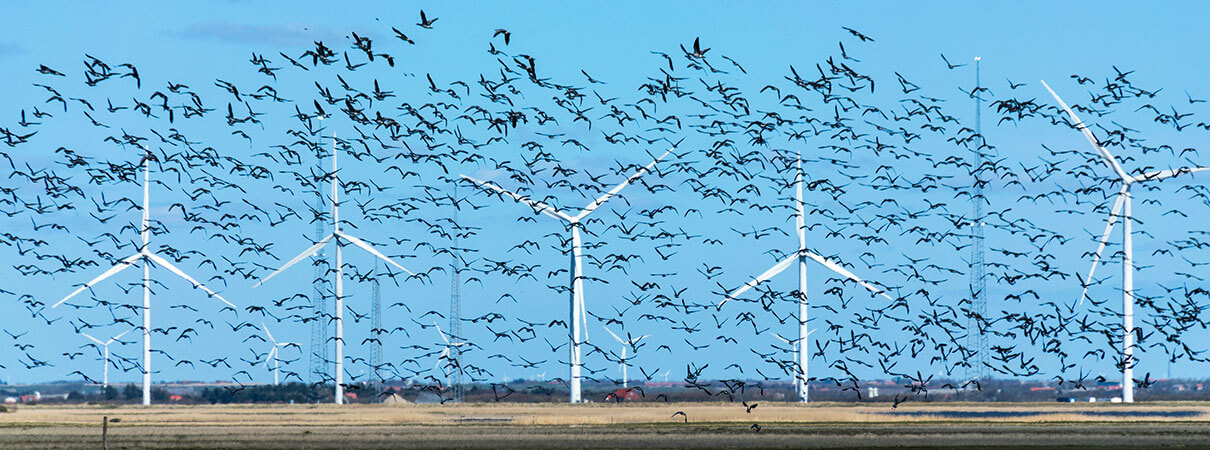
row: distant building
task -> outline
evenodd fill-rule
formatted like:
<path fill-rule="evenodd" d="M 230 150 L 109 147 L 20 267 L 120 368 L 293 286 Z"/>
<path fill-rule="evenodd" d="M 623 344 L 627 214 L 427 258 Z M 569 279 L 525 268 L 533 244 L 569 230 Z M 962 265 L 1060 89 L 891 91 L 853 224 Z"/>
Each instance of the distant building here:
<path fill-rule="evenodd" d="M 606 395 L 605 401 L 634 401 L 639 400 L 640 396 L 634 389 L 618 389 L 613 392 Z"/>

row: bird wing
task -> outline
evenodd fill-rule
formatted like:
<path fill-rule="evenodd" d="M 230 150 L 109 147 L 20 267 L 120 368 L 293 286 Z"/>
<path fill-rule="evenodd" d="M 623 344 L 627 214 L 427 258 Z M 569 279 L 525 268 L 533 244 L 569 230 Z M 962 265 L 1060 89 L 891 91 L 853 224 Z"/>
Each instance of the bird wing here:
<path fill-rule="evenodd" d="M 1115 224 L 1123 207 L 1126 196 L 1126 188 L 1124 187 L 1118 194 L 1106 223 L 1105 229 L 1099 242 L 1098 248 L 1094 254 L 1092 265 L 1084 282 L 1084 288 L 1079 303 L 1081 305 L 1085 298 L 1095 270 Z"/>
<path fill-rule="evenodd" d="M 1079 129 L 1085 136 L 1092 146 L 1096 149 L 1098 153 L 1115 172 L 1126 182 L 1134 181 L 1134 178 L 1127 175 L 1121 166 L 1107 149 L 1103 148 L 1093 134 L 1081 120 L 1077 117 L 1072 109 L 1049 87 L 1043 79 L 1042 84 L 1059 103 Z"/>
<path fill-rule="evenodd" d="M 55 304 L 50 307 L 55 308 L 81 292 L 125 269 L 131 266 L 134 261 L 142 257 L 144 253 L 140 252 L 130 256 L 122 260 L 114 266 L 95 278 L 81 286 L 61 300 Z"/>
<path fill-rule="evenodd" d="M 446 346 L 437 359 L 433 369 L 438 369 L 442 360 L 443 359 L 448 358 L 449 350 L 449 346 Z"/>
<path fill-rule="evenodd" d="M 346 240 L 379 258 L 413 276 L 417 275 L 375 249 L 367 243 L 360 239 L 342 232 L 335 233 L 341 238 Z"/>
<path fill-rule="evenodd" d="M 771 268 L 729 295 L 717 305 L 720 307 L 728 301 L 735 298 L 744 293 L 748 290 L 777 275 L 790 266 L 799 256 L 797 251 L 775 265 Z"/>
<path fill-rule="evenodd" d="M 112 342 L 116 341 L 126 334 L 130 332 L 132 330 L 127 330 L 117 335 L 112 337 L 108 342 Z"/>
<path fill-rule="evenodd" d="M 1138 181 L 1145 181 L 1160 180 L 1177 176 L 1183 174 L 1190 173 L 1195 173 L 1210 170 L 1210 167 L 1186 167 L 1186 168 L 1163 170 L 1146 173 L 1135 178 Z"/>
<path fill-rule="evenodd" d="M 218 294 L 208 288 L 185 273 L 165 259 L 153 253 L 146 253 L 147 257 L 156 263 L 166 268 L 175 274 L 190 282 L 195 288 L 199 288 L 231 307 L 236 309 L 235 305 L 228 301 Z"/>
<path fill-rule="evenodd" d="M 873 293 L 881 295 L 889 300 L 894 300 L 882 290 L 862 280 L 852 273 L 841 266 L 819 255 L 809 251 L 804 251 L 804 255 L 836 273 L 858 283 Z"/>
<path fill-rule="evenodd" d="M 615 187 L 597 199 L 582 210 L 578 215 L 574 217 L 575 221 L 579 221 L 598 208 L 605 202 L 636 179 L 646 173 L 656 164 L 674 150 L 670 148 L 650 163 L 638 171 L 626 180 Z"/>
<path fill-rule="evenodd" d="M 334 235 L 329 235 L 298 255 L 271 274 L 257 282 L 253 287 L 257 287 L 303 259 L 312 255 L 325 245 L 332 239 Z"/>

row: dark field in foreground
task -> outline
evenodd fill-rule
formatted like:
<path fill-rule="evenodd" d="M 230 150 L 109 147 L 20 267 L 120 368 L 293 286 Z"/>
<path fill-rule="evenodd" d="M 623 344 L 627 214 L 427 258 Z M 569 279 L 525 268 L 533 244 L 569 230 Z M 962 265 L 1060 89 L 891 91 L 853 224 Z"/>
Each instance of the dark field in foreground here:
<path fill-rule="evenodd" d="M 571 425 L 518 426 L 514 425 L 474 425 L 322 426 L 156 426 L 117 428 L 110 435 L 109 448 L 219 449 L 224 448 L 319 449 L 471 447 L 496 448 L 609 448 L 730 447 L 754 448 L 831 447 L 925 447 L 936 446 L 998 448 L 1044 447 L 1210 447 L 1210 426 L 1205 424 L 1177 423 L 1153 424 L 1136 423 L 1022 424 L 998 423 L 957 423 L 947 424 L 883 423 L 875 424 L 765 424 L 759 432 L 743 424 Z M 0 447 L 40 449 L 101 449 L 98 427 L 47 426 L 43 427 L 9 427 L 0 429 Z"/>
<path fill-rule="evenodd" d="M 896 409 L 849 405 L 765 403 L 750 411 L 732 403 L 643 405 L 487 404 L 423 405 L 227 405 L 134 407 L 130 406 L 24 407 L 0 415 L 0 448 L 65 449 L 101 449 L 101 417 L 120 418 L 120 422 L 109 425 L 109 449 L 158 448 L 273 448 L 277 449 L 442 448 L 645 448 L 703 447 L 764 448 L 821 447 L 969 447 L 992 448 L 1052 447 L 1210 447 L 1210 407 L 1200 402 L 1123 405 L 989 404 L 905 404 Z M 687 419 L 672 414 L 684 410 Z"/>

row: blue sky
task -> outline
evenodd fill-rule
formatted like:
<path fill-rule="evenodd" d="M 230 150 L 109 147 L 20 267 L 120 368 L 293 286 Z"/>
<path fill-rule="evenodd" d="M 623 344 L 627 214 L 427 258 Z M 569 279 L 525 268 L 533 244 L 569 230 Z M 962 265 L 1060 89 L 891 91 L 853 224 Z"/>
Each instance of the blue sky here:
<path fill-rule="evenodd" d="M 189 84 L 217 109 L 229 101 L 213 81 L 220 79 L 254 88 L 267 82 L 305 109 L 314 95 L 313 81 L 334 84 L 334 71 L 282 69 L 276 82 L 256 73 L 247 62 L 253 51 L 289 68 L 279 51 L 296 58 L 318 39 L 341 52 L 351 46 L 350 31 L 369 37 L 397 58 L 396 69 L 372 66 L 344 77 L 363 87 L 375 78 L 396 91 L 397 101 L 428 102 L 427 73 L 441 84 L 497 76 L 497 60 L 486 52 L 489 41 L 504 51 L 534 55 L 541 75 L 585 85 L 581 69 L 610 84 L 591 86 L 605 97 L 639 98 L 636 87 L 664 63 L 652 50 L 674 54 L 698 36 L 713 54 L 735 57 L 749 73 L 720 76 L 755 99 L 764 83 L 784 85 L 790 64 L 807 74 L 820 59 L 836 53 L 838 40 L 880 84 L 867 100 L 890 105 L 897 100 L 896 71 L 924 88 L 922 93 L 946 100 L 946 112 L 970 125 L 974 108 L 961 90 L 973 86 L 971 66 L 948 71 L 939 54 L 958 64 L 981 55 L 984 84 L 997 99 L 1010 96 L 1052 103 L 1038 81 L 1045 78 L 1069 103 L 1086 102 L 1088 90 L 1068 77 L 1075 72 L 1101 80 L 1120 68 L 1141 85 L 1164 89 L 1161 101 L 1196 111 L 1184 97 L 1210 98 L 1204 82 L 1205 5 L 1179 1 L 1146 7 L 1098 2 L 995 4 L 976 10 L 967 2 L 910 3 L 770 2 L 564 3 L 383 4 L 336 8 L 316 4 L 229 2 L 208 6 L 131 2 L 120 6 L 49 2 L 4 5 L 5 16 L 20 18 L 0 29 L 0 98 L 0 123 L 11 128 L 22 109 L 52 111 L 44 90 L 30 85 L 48 80 L 34 71 L 41 63 L 66 72 L 69 80 L 54 80 L 64 93 L 118 101 L 163 89 L 167 81 Z M 796 244 L 790 235 L 752 241 L 730 229 L 792 228 L 787 210 L 731 216 L 714 214 L 718 207 L 687 191 L 684 174 L 670 173 L 661 181 L 674 189 L 652 192 L 633 188 L 623 193 L 633 213 L 667 204 L 703 212 L 663 226 L 725 240 L 725 246 L 683 245 L 665 262 L 647 244 L 621 241 L 615 231 L 601 231 L 599 251 L 643 255 L 627 272 L 594 273 L 609 283 L 588 283 L 588 311 L 601 315 L 624 309 L 633 280 L 658 280 L 665 291 L 686 288 L 694 303 L 717 302 L 718 282 L 732 289 L 765 269 Z M 565 349 L 552 354 L 542 338 L 565 343 L 565 332 L 547 328 L 525 344 L 493 340 L 493 331 L 567 318 L 566 296 L 533 279 L 515 280 L 494 273 L 462 288 L 466 318 L 497 312 L 509 318 L 506 323 L 466 323 L 467 337 L 483 346 L 466 357 L 498 378 L 565 376 Z M 679 318 L 711 328 L 690 338 L 698 345 L 730 332 L 738 343 L 716 342 L 697 352 L 683 342 L 684 332 L 628 318 L 627 331 L 654 336 L 632 362 L 645 370 L 682 376 L 686 363 L 710 364 L 712 377 L 758 377 L 751 368 L 764 367 L 749 349 L 764 351 L 777 340 L 737 328 L 715 329 L 707 313 Z M 158 356 L 155 379 L 228 379 L 245 368 L 258 383 L 271 380 L 271 372 L 236 361 L 265 350 L 248 329 L 228 333 L 218 320 L 260 322 L 260 315 L 219 313 L 211 300 L 166 275 L 155 294 L 164 304 L 193 304 L 219 325 L 188 342 L 157 337 L 171 355 L 196 361 L 229 355 L 234 369 L 177 366 Z M 483 209 L 459 212 L 459 221 L 482 230 L 461 245 L 479 250 L 471 257 L 540 266 L 541 274 L 567 266 L 558 248 L 561 225 L 542 215 L 527 223 L 527 208 L 478 193 L 469 197 Z M 1184 236 L 1194 236 L 1208 209 L 1179 190 L 1188 178 L 1137 196 L 1138 231 L 1152 234 L 1136 237 L 1139 291 L 1158 296 L 1155 285 L 1199 285 L 1173 272 L 1206 273 L 1175 256 L 1151 253 Z M 965 270 L 967 254 L 947 245 L 929 246 L 887 233 L 888 244 L 867 246 L 856 240 L 827 237 L 828 218 L 812 216 L 808 243 L 824 254 L 839 255 L 860 274 L 910 293 L 919 287 L 884 269 L 925 255 L 938 265 Z M 72 360 L 58 355 L 87 342 L 66 324 L 76 312 L 55 310 L 64 320 L 47 325 L 10 296 L 2 303 L 7 331 L 30 331 L 23 339 L 55 367 L 24 370 L 18 351 L 0 352 L 5 378 L 24 381 L 64 378 L 74 370 L 100 375 L 92 350 Z M 1083 274 L 1106 215 L 1085 205 L 1020 202 L 1021 189 L 994 184 L 989 194 L 993 208 L 1074 239 L 1054 249 L 1060 271 Z M 383 306 L 405 301 L 410 309 L 388 307 L 387 328 L 403 327 L 385 347 L 386 361 L 418 358 L 418 369 L 432 368 L 434 357 L 398 347 L 440 343 L 425 311 L 446 312 L 450 283 L 443 272 L 434 272 L 431 281 L 383 285 Z M 996 114 L 984 110 L 984 133 L 1008 167 L 1039 165 L 1046 149 L 1091 151 L 1077 131 L 1034 121 L 996 126 Z M 34 142 L 9 153 L 36 168 L 53 166 L 52 150 L 63 144 L 91 157 L 129 162 L 138 155 L 98 145 L 105 135 L 76 114 L 43 127 Z M 248 128 L 252 142 L 233 137 L 219 118 L 187 125 L 189 137 L 240 159 L 282 142 L 293 105 L 268 108 L 266 129 Z M 385 251 L 422 270 L 449 263 L 414 242 L 439 241 L 415 220 L 370 221 L 349 210 L 358 236 L 383 243 L 412 238 Z M 192 233 L 170 205 L 188 200 L 189 187 L 171 180 L 153 189 L 152 215 L 170 228 L 162 243 L 238 259 L 238 249 Z M 563 122 L 560 131 L 596 144 L 592 152 L 559 151 L 565 165 L 600 175 L 620 162 L 644 165 L 662 146 L 605 146 L 598 131 Z M 310 290 L 311 268 L 298 267 L 254 291 L 253 281 L 230 276 L 219 292 L 240 306 L 262 305 Z M 273 256 L 249 256 L 246 263 L 273 266 L 309 245 L 314 224 L 294 219 L 271 229 L 262 222 L 248 224 L 239 232 L 272 245 Z M 418 167 L 421 178 L 399 181 L 376 163 L 343 157 L 342 179 L 370 179 L 390 189 L 382 204 L 423 193 L 418 184 L 441 187 L 436 167 Z M 74 235 L 93 237 L 139 219 L 137 209 L 103 225 L 81 213 L 33 217 L 66 225 L 72 230 L 42 235 L 64 255 L 92 256 Z M 1059 304 L 1079 298 L 1079 282 L 1072 278 L 1033 284 L 991 283 L 990 309 L 1037 315 L 1037 306 L 1002 299 L 1029 287 Z M 8 264 L 0 274 L 15 291 L 51 303 L 94 275 L 97 268 L 26 279 Z M 143 75 L 142 91 L 123 84 L 86 91 L 79 79 L 85 53 L 110 62 L 131 62 Z M 1198 144 L 1196 131 L 1177 134 L 1153 125 L 1149 115 L 1124 108 L 1107 118 L 1150 133 L 1147 139 L 1184 147 Z M 251 184 L 247 200 L 301 211 L 314 197 L 273 192 L 272 184 Z M 1097 269 L 1110 279 L 1093 290 L 1105 303 L 1096 320 L 1112 324 L 1121 267 L 1115 263 Z M 869 158 L 854 161 L 863 172 L 888 163 L 907 176 L 930 170 L 925 161 Z M 132 269 L 110 286 L 96 289 L 97 297 L 136 304 L 137 290 L 126 293 L 118 286 L 138 281 Z M 368 323 L 348 321 L 348 355 L 365 359 Z M 290 321 L 268 325 L 278 339 L 307 343 L 311 326 Z M 934 290 L 944 304 L 955 305 L 966 291 L 966 276 L 956 274 Z M 199 314 L 158 306 L 153 326 L 192 325 Z M 368 313 L 369 284 L 346 281 L 347 302 L 360 314 Z M 574 210 L 590 200 L 539 183 L 534 191 Z M 1019 236 L 989 230 L 989 248 L 1027 249 Z M 136 196 L 136 184 L 89 186 L 88 195 Z M 762 181 L 761 201 L 786 205 L 792 192 Z M 940 157 L 961 152 L 955 145 L 924 139 L 918 149 Z M 811 267 L 811 299 L 829 299 L 822 269 Z M 780 142 L 759 150 L 737 139 L 743 151 L 782 149 L 820 156 L 819 149 Z M 1089 179 L 1063 174 L 1027 188 L 1071 187 Z M 1136 373 L 1166 374 L 1166 363 L 1148 351 Z M 900 368 L 935 372 L 946 367 L 923 358 L 902 358 Z M 164 122 L 101 120 L 139 134 Z M 880 201 L 885 194 L 853 187 L 843 202 Z M 814 326 L 845 322 L 846 313 L 813 310 Z M 838 376 L 830 357 L 812 359 L 812 376 Z M 616 365 L 595 354 L 585 358 L 590 368 L 615 377 Z M 910 337 L 899 326 L 883 325 L 876 337 L 900 343 Z M 1034 352 L 1043 344 L 1006 336 L 992 342 Z M 1178 362 L 1171 369 L 1176 377 L 1201 374 L 1206 364 Z M 1111 361 L 1090 359 L 1080 367 L 1114 378 Z M 16 234 L 33 233 L 28 214 L 5 219 Z M 591 318 L 592 342 L 610 351 L 615 345 Z M 793 327 L 764 314 L 761 325 L 789 337 Z M 452 212 L 434 206 L 406 218 L 433 221 Z M 287 349 L 288 369 L 305 373 L 306 355 Z M 1181 159 L 1147 154 L 1135 162 L 1159 166 L 1182 163 Z M 521 151 L 500 144 L 489 148 L 495 157 L 517 161 Z M 808 178 L 835 177 L 835 167 L 807 164 Z M 373 261 L 352 248 L 345 258 L 366 272 Z M 432 31 L 416 28 L 420 8 L 438 19 Z M 725 275 L 709 280 L 697 274 L 703 263 L 722 267 Z M 544 362 L 535 368 L 513 366 L 493 354 Z M 403 47 L 392 37 L 391 26 L 404 30 L 418 45 Z M 129 339 L 116 353 L 137 358 L 142 344 Z M 203 280 L 216 272 L 193 262 L 182 267 Z M 1057 364 L 1038 353 L 1044 378 L 1059 373 Z M 794 288 L 793 274 L 785 273 L 770 285 L 782 291 Z M 532 254 L 510 249 L 528 238 L 542 243 Z M 513 33 L 509 47 L 490 37 L 497 27 Z M 858 254 L 876 253 L 880 268 L 856 263 Z M 456 169 L 487 178 L 495 173 L 470 164 Z M 841 27 L 858 29 L 876 41 L 859 43 Z M 347 123 L 324 124 L 339 136 L 355 133 Z M 36 264 L 10 247 L 0 247 L 10 260 Z M 904 195 L 902 204 L 919 205 L 939 198 Z M 970 208 L 963 199 L 944 198 L 956 214 Z M 1164 211 L 1185 207 L 1190 218 L 1176 222 Z M 869 297 L 848 286 L 844 295 L 859 304 Z M 840 208 L 823 196 L 807 196 L 821 208 Z M 612 203 L 596 214 L 621 214 L 628 208 Z M 782 180 L 788 174 L 752 167 L 756 173 Z M 691 149 L 710 146 L 699 135 L 686 142 Z M 1204 250 L 1181 255 L 1196 261 L 1210 260 Z M 518 129 L 514 145 L 538 129 Z M 112 379 L 136 379 L 133 372 L 111 373 Z M 734 362 L 750 369 L 742 374 L 724 367 Z M 1027 86 L 1009 93 L 1007 78 Z M 793 304 L 781 303 L 778 315 L 793 313 Z M 366 202 L 366 193 L 350 193 L 350 201 Z M 82 182 L 86 174 L 55 169 Z M 1163 198 L 1164 204 L 1143 204 L 1143 197 Z M 657 311 L 646 304 L 627 314 Z M 612 184 L 622 179 L 613 173 L 601 182 Z M 105 315 L 85 311 L 93 323 Z M 1087 348 L 1111 348 L 1101 341 Z"/>

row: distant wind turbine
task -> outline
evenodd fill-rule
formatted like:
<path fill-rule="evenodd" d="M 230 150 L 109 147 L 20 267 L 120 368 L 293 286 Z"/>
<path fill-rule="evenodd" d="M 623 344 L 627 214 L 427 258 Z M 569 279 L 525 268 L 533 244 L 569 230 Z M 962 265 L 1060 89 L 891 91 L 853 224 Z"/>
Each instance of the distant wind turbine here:
<path fill-rule="evenodd" d="M 460 347 L 467 344 L 466 342 L 451 342 L 446 333 L 441 330 L 439 325 L 435 320 L 433 325 L 435 325 L 439 334 L 444 342 L 444 348 L 437 359 L 434 369 L 439 368 L 443 359 L 448 360 L 449 358 L 451 347 Z M 446 385 L 449 385 L 449 374 L 446 370 L 442 370 L 446 378 Z M 462 367 L 454 367 L 454 370 L 462 370 Z M 454 336 L 454 340 L 459 340 L 459 336 Z"/>
<path fill-rule="evenodd" d="M 262 328 L 272 345 L 271 349 L 267 354 L 264 363 L 267 369 L 271 358 L 273 361 L 274 386 L 279 385 L 279 370 L 280 356 L 279 349 L 283 347 L 298 346 L 298 344 L 289 342 L 279 343 L 277 342 L 265 324 L 262 321 Z"/>
<path fill-rule="evenodd" d="M 60 301 L 51 306 L 52 310 L 81 292 L 133 265 L 136 261 L 141 261 L 144 273 L 143 282 L 143 340 L 144 344 L 143 355 L 143 405 L 151 405 L 151 317 L 150 265 L 154 264 L 163 267 L 219 300 L 234 309 L 234 305 L 180 270 L 164 258 L 150 250 L 149 201 L 149 165 L 152 158 L 149 149 L 144 146 L 146 154 L 144 160 L 144 170 L 142 220 L 141 230 L 142 244 L 138 252 L 123 259 L 102 274 L 81 286 Z"/>
<path fill-rule="evenodd" d="M 335 404 L 343 404 L 343 349 L 344 345 L 343 334 L 343 276 L 342 249 L 347 244 L 352 244 L 362 249 L 413 276 L 414 273 L 380 252 L 364 241 L 341 230 L 338 209 L 339 205 L 338 194 L 339 181 L 335 137 L 333 137 L 332 170 L 332 190 L 331 194 L 333 225 L 333 232 L 283 265 L 278 269 L 255 284 L 253 288 L 258 287 L 298 262 L 311 256 L 333 240 L 336 241 L 336 254 L 335 258 L 336 274 L 335 324 L 336 330 L 335 399 Z"/>
<path fill-rule="evenodd" d="M 729 300 L 737 298 L 748 290 L 779 274 L 797 261 L 799 270 L 799 309 L 797 318 L 799 325 L 799 336 L 795 353 L 800 374 L 796 374 L 799 399 L 804 403 L 808 401 L 808 368 L 809 352 L 808 337 L 811 332 L 808 328 L 807 269 L 806 260 L 810 259 L 830 270 L 857 283 L 871 292 L 892 300 L 885 292 L 864 281 L 840 265 L 808 250 L 806 244 L 805 233 L 806 229 L 803 196 L 803 176 L 801 155 L 797 159 L 795 184 L 796 194 L 796 227 L 798 239 L 800 244 L 798 250 L 746 284 L 730 294 L 718 304 L 719 309 Z"/>
<path fill-rule="evenodd" d="M 103 342 L 96 338 L 86 333 L 79 333 L 82 335 L 91 340 L 102 347 L 103 351 L 103 388 L 108 388 L 108 380 L 109 358 L 110 354 L 109 347 L 110 344 L 116 341 L 129 332 L 131 330 L 127 330 Z"/>
<path fill-rule="evenodd" d="M 1049 85 L 1042 81 L 1044 86 L 1068 114 L 1074 124 L 1084 135 L 1103 160 L 1119 177 L 1122 185 L 1113 205 L 1087 277 L 1083 282 L 1084 288 L 1079 303 L 1084 301 L 1094 273 L 1117 219 L 1121 217 L 1123 221 L 1123 356 L 1123 402 L 1134 402 L 1133 390 L 1134 388 L 1133 369 L 1138 361 L 1133 357 L 1134 343 L 1133 308 L 1134 304 L 1133 285 L 1132 195 L 1131 190 L 1133 184 L 1160 180 L 1210 170 L 1210 167 L 1189 167 L 1154 171 L 1135 176 L 1128 175 L 1111 153 L 1103 147 L 1087 127 Z"/>
<path fill-rule="evenodd" d="M 636 345 L 641 340 L 649 337 L 649 335 L 645 335 L 634 338 L 628 340 L 624 340 L 606 327 L 602 327 L 622 345 L 621 355 L 619 361 L 619 367 L 621 372 L 623 389 L 628 388 L 628 380 L 627 347 Z"/>
<path fill-rule="evenodd" d="M 581 344 L 588 341 L 588 333 L 584 325 L 587 321 L 583 293 L 583 286 L 581 233 L 582 221 L 590 214 L 632 182 L 647 172 L 656 164 L 675 149 L 675 145 L 624 181 L 588 205 L 575 216 L 571 216 L 543 203 L 509 191 L 493 183 L 462 175 L 463 178 L 483 187 L 511 197 L 517 201 L 528 205 L 536 211 L 568 223 L 572 231 L 570 313 L 571 323 L 569 329 L 570 403 L 581 403 Z M 582 332 L 584 341 L 578 340 Z"/>

